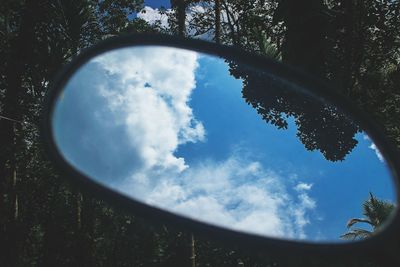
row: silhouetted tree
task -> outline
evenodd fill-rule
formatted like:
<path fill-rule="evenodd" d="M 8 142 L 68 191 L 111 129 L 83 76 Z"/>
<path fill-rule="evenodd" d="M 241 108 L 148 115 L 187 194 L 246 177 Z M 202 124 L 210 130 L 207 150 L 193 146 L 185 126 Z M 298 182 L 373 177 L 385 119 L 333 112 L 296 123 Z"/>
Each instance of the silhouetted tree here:
<path fill-rule="evenodd" d="M 387 201 L 380 200 L 375 197 L 371 192 L 370 194 L 370 198 L 363 203 L 363 212 L 364 218 L 351 218 L 347 224 L 349 231 L 341 236 L 341 238 L 346 239 L 364 239 L 372 236 L 375 231 L 381 228 L 383 224 L 387 222 L 395 209 L 395 205 Z M 354 224 L 365 223 L 371 226 L 373 230 L 369 230 L 361 228 L 353 228 Z"/>
<path fill-rule="evenodd" d="M 241 64 L 230 63 L 230 71 L 233 76 L 243 80 L 243 86 L 242 93 L 243 97 L 248 104 L 255 108 L 265 121 L 274 125 L 281 129 L 286 129 L 288 126 L 287 118 L 292 117 L 297 127 L 297 136 L 304 145 L 307 150 L 319 150 L 327 160 L 336 161 L 343 160 L 348 153 L 358 144 L 355 135 L 359 130 L 358 127 L 354 122 L 338 109 L 322 101 L 299 90 L 290 83 L 265 72 L 252 69 Z"/>

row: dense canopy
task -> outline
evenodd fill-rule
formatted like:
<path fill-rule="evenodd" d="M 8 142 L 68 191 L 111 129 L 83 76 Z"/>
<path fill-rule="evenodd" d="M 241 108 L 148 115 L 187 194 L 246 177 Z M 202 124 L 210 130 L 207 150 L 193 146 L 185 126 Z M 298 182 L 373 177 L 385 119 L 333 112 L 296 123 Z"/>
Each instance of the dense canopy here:
<path fill-rule="evenodd" d="M 0 6 L 0 249 L 0 262 L 5 266 L 189 266 L 242 266 L 295 266 L 299 259 L 279 258 L 267 254 L 260 256 L 236 248 L 236 244 L 227 245 L 190 234 L 181 229 L 152 223 L 95 198 L 68 183 L 63 174 L 55 170 L 44 153 L 39 133 L 40 116 L 45 96 L 52 79 L 61 68 L 84 49 L 111 36 L 135 32 L 146 32 L 184 35 L 190 38 L 200 38 L 238 47 L 276 59 L 328 80 L 361 109 L 374 118 L 396 146 L 400 147 L 400 5 L 398 0 L 335 1 L 309 0 L 255 0 L 154 1 L 128 0 L 3 0 Z M 358 129 L 344 118 L 333 116 L 331 110 L 326 110 L 313 117 L 315 107 L 305 106 L 306 100 L 290 94 L 288 103 L 281 103 L 279 94 L 271 99 L 252 90 L 260 80 L 248 74 L 242 93 L 247 102 L 255 108 L 267 123 L 271 123 L 280 128 L 286 128 L 286 115 L 294 116 L 298 130 L 298 137 L 309 150 L 319 150 L 330 160 L 341 160 L 357 145 L 353 137 Z M 320 128 L 316 127 L 322 119 L 332 120 L 336 126 L 327 130 L 342 133 L 337 140 L 341 145 L 338 151 L 331 147 L 332 142 L 319 139 Z M 246 71 L 232 67 L 232 71 L 242 77 Z M 317 261 L 306 266 L 322 266 Z"/>

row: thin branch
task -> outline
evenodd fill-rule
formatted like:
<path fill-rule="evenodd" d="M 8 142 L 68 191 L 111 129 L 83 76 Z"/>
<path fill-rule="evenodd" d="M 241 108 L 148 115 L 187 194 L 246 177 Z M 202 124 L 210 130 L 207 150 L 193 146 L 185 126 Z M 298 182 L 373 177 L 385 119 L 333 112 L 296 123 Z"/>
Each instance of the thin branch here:
<path fill-rule="evenodd" d="M 36 125 L 34 124 L 29 122 L 16 120 L 11 118 L 0 115 L 0 119 L 4 119 L 9 121 L 18 123 L 24 125 Z"/>

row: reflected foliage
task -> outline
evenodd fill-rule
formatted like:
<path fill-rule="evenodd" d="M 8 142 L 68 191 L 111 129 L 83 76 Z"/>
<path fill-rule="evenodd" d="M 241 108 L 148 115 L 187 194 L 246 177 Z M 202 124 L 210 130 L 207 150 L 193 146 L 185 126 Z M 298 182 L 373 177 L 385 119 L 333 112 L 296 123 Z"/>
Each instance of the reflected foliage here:
<path fill-rule="evenodd" d="M 358 239 L 363 239 L 367 238 L 371 236 L 390 219 L 391 216 L 396 206 L 392 203 L 378 199 L 370 192 L 370 198 L 363 203 L 363 212 L 364 218 L 351 218 L 347 224 L 349 231 L 341 236 L 341 238 L 353 240 Z M 364 223 L 369 225 L 373 230 L 369 230 L 362 228 L 358 228 L 352 227 L 356 224 L 361 224 L 359 223 Z"/>
<path fill-rule="evenodd" d="M 0 8 L 0 114 L 16 121 L 0 119 L 0 261 L 2 266 L 171 266 L 187 259 L 188 244 L 180 229 L 163 229 L 92 197 L 66 183 L 66 177 L 54 170 L 43 152 L 38 127 L 42 104 L 50 81 L 58 70 L 84 48 L 110 36 L 128 32 L 157 32 L 159 28 L 129 16 L 143 5 L 143 1 L 64 0 L 60 1 L 40 0 L 1 0 Z M 316 1 L 312 0 L 302 1 L 301 9 L 296 7 L 296 0 L 277 1 L 221 0 L 220 43 L 238 46 L 265 55 L 267 47 L 274 47 L 283 61 L 310 70 L 338 85 L 351 100 L 382 124 L 382 128 L 400 148 L 400 63 L 400 1 L 380 1 L 376 0 L 356 1 L 340 0 Z M 344 156 L 353 146 L 351 138 L 356 129 L 346 123 L 329 131 L 345 130 L 346 134 L 341 137 L 340 153 L 330 153 L 331 148 L 322 142 L 312 127 L 325 118 L 337 123 L 338 118 L 328 110 L 316 119 L 308 112 L 297 108 L 305 99 L 297 101 L 295 95 L 286 96 L 280 92 L 253 91 L 259 84 L 255 76 L 243 90 L 243 95 L 267 121 L 284 129 L 286 113 L 297 117 L 303 138 L 310 148 L 323 147 L 329 157 L 337 160 Z M 235 266 L 242 262 L 247 266 L 376 266 L 365 262 L 369 259 L 330 263 L 315 259 L 276 257 L 265 252 L 262 256 L 238 250 L 234 244 L 218 243 L 211 240 L 199 239 L 196 243 L 196 266 Z M 213 36 L 216 22 L 213 1 L 185 1 L 186 8 L 200 3 L 206 11 L 196 10 L 188 20 L 185 34 L 190 37 Z M 312 31 L 313 35 L 309 41 L 299 39 L 307 37 L 311 26 L 317 28 L 316 20 L 328 21 L 327 26 Z M 177 32 L 178 27 L 171 24 L 169 33 Z M 180 34 L 185 31 L 180 14 Z M 244 70 L 236 70 L 238 78 L 244 74 Z M 282 102 L 283 98 L 289 99 L 290 107 Z M 179 8 L 181 13 L 189 9 Z"/>
<path fill-rule="evenodd" d="M 233 76 L 243 80 L 243 86 L 242 93 L 243 97 L 247 103 L 257 110 L 263 120 L 274 125 L 280 129 L 285 129 L 289 126 L 287 121 L 289 117 L 293 118 L 297 127 L 297 136 L 304 145 L 307 150 L 319 150 L 327 160 L 335 161 L 344 160 L 345 156 L 358 144 L 355 135 L 359 130 L 357 125 L 344 114 L 335 108 L 299 91 L 295 91 L 291 85 L 280 80 L 278 77 L 248 68 L 240 64 L 230 63 L 230 71 Z"/>

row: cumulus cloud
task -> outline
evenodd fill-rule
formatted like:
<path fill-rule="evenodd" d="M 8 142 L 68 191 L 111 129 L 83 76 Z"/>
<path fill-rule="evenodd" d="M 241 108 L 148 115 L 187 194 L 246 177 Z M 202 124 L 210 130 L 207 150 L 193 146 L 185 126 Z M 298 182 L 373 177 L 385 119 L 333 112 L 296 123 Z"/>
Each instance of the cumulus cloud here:
<path fill-rule="evenodd" d="M 279 176 L 271 170 L 265 169 L 260 162 L 246 159 L 238 155 L 233 155 L 222 161 L 205 160 L 179 173 L 164 173 L 150 172 L 140 174 L 141 177 L 146 176 L 147 180 L 138 183 L 138 173 L 127 179 L 121 184 L 114 185 L 115 188 L 135 198 L 150 204 L 185 216 L 237 230 L 258 234 L 284 238 L 306 238 L 305 227 L 310 223 L 309 212 L 316 208 L 316 202 L 307 194 L 311 186 L 301 189 L 298 195 L 292 195 L 288 192 L 284 177 Z"/>
<path fill-rule="evenodd" d="M 171 9 L 167 9 L 165 13 L 161 13 L 159 9 L 150 7 L 149 6 L 145 6 L 137 15 L 137 17 L 142 19 L 152 25 L 158 23 L 159 23 L 162 28 L 167 28 L 169 27 L 168 20 L 168 13 L 172 13 Z"/>
<path fill-rule="evenodd" d="M 195 76 L 198 57 L 196 53 L 177 49 L 148 47 L 123 49 L 103 55 L 90 62 L 103 71 L 93 72 L 97 75 L 107 75 L 104 79 L 97 78 L 96 90 L 90 92 L 96 94 L 106 103 L 101 110 L 94 109 L 100 122 L 107 115 L 103 123 L 110 124 L 110 128 L 124 131 L 125 147 L 118 150 L 134 151 L 135 156 L 131 163 L 125 162 L 124 167 L 132 165 L 129 172 L 119 179 L 104 180 L 108 185 L 138 200 L 179 214 L 233 229 L 258 234 L 284 238 L 306 238 L 305 228 L 310 222 L 309 213 L 316 208 L 316 202 L 308 195 L 312 185 L 301 182 L 299 178 L 294 180 L 289 177 L 283 177 L 263 165 L 260 161 L 250 158 L 251 151 L 235 150 L 224 160 L 203 159 L 188 166 L 184 158 L 174 155 L 179 147 L 190 142 L 202 142 L 206 135 L 206 130 L 201 122 L 196 119 L 190 106 L 190 97 L 196 87 Z M 295 194 L 289 193 L 289 189 L 296 187 Z M 108 141 L 109 147 L 113 149 L 113 142 Z"/>
<path fill-rule="evenodd" d="M 170 28 L 168 20 L 168 15 L 173 14 L 175 10 L 169 9 L 164 10 L 162 13 L 159 9 L 146 6 L 137 14 L 137 17 L 143 19 L 151 25 L 160 25 L 164 29 L 168 30 Z M 203 16 L 207 15 L 208 10 L 201 5 L 190 5 L 186 12 L 186 22 L 185 20 L 187 34 L 198 39 L 211 40 L 214 36 L 213 32 L 209 31 L 202 34 L 196 34 L 196 30 L 191 27 L 191 22 L 195 16 Z M 221 17 L 224 19 L 224 16 Z"/>
<path fill-rule="evenodd" d="M 300 183 L 296 185 L 295 188 L 296 191 L 307 191 L 311 189 L 312 188 L 312 184 L 302 183 Z"/>
<path fill-rule="evenodd" d="M 143 169 L 152 169 L 157 168 L 164 170 L 172 168 L 182 172 L 187 166 L 183 158 L 178 158 L 174 154 L 179 145 L 189 142 L 195 142 L 203 140 L 205 136 L 205 131 L 202 123 L 196 120 L 189 105 L 190 95 L 196 86 L 194 73 L 197 66 L 197 53 L 178 49 L 146 47 L 148 48 L 129 48 L 111 52 L 96 58 L 93 62 L 100 65 L 115 82 L 99 88 L 99 93 L 107 100 L 109 109 L 114 115 L 113 124 L 123 125 L 130 137 L 131 147 L 137 151 L 143 162 Z"/>

